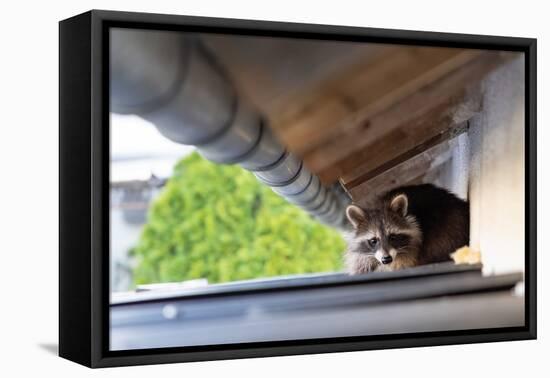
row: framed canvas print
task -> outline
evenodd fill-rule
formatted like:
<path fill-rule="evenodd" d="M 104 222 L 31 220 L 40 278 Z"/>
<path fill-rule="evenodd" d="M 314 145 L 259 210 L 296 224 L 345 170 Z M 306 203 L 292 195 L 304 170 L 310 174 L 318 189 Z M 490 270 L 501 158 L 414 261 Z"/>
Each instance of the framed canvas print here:
<path fill-rule="evenodd" d="M 528 339 L 536 338 L 536 151 L 536 39 L 454 34 L 103 11 L 91 11 L 60 22 L 60 284 L 59 353 L 63 357 L 91 367 L 145 364 Z"/>

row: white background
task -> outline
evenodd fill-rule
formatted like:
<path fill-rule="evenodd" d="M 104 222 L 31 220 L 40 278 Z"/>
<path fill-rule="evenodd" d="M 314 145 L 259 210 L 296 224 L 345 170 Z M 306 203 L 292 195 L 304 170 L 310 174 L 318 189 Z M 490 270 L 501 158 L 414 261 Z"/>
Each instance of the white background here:
<path fill-rule="evenodd" d="M 0 173 L 0 281 L 0 376 L 7 377 L 48 375 L 75 377 L 101 376 L 112 377 L 240 377 L 359 376 L 374 377 L 385 376 L 460 377 L 471 376 L 516 377 L 531 373 L 536 377 L 549 374 L 549 327 L 546 321 L 548 302 L 542 296 L 548 293 L 548 258 L 548 218 L 540 215 L 550 212 L 549 202 L 543 194 L 550 190 L 546 164 L 550 158 L 548 122 L 549 83 L 550 11 L 544 8 L 545 1 L 488 2 L 463 0 L 450 2 L 434 1 L 387 0 L 348 2 L 341 0 L 328 2 L 270 1 L 167 1 L 135 0 L 125 1 L 34 2 L 3 2 L 0 41 L 0 97 Z M 531 341 L 302 356 L 91 370 L 57 357 L 52 351 L 57 343 L 58 151 L 58 21 L 93 8 L 255 19 L 437 31 L 535 37 L 539 39 L 538 121 L 539 265 L 539 341 Z"/>

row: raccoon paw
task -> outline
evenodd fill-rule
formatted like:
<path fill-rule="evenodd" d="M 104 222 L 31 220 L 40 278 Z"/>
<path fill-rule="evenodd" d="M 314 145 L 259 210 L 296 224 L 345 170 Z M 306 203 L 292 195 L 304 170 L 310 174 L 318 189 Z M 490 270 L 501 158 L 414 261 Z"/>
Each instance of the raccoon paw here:
<path fill-rule="evenodd" d="M 363 274 L 372 272 L 376 271 L 381 264 L 379 263 L 377 259 L 372 256 L 366 256 L 362 254 L 348 254 L 346 261 L 347 269 L 348 273 L 352 275 Z"/>

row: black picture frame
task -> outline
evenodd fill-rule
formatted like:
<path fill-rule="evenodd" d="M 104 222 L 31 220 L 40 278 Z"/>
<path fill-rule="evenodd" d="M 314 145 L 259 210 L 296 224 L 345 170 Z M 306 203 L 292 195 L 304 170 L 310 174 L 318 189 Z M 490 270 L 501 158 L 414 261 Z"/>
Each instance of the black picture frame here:
<path fill-rule="evenodd" d="M 334 26 L 213 18 L 93 10 L 60 22 L 59 27 L 59 147 L 60 189 L 59 262 L 59 356 L 90 367 L 100 367 L 241 358 L 395 348 L 532 339 L 536 338 L 536 60 L 536 39 Z M 525 313 L 526 325 L 522 327 L 391 335 L 302 340 L 125 351 L 109 351 L 109 279 L 108 251 L 109 239 L 109 135 L 108 131 L 109 83 L 107 30 L 111 27 L 134 27 L 138 28 L 321 39 L 520 51 L 525 53 L 526 83 L 525 137 L 527 154 L 525 172 L 526 200 Z"/>

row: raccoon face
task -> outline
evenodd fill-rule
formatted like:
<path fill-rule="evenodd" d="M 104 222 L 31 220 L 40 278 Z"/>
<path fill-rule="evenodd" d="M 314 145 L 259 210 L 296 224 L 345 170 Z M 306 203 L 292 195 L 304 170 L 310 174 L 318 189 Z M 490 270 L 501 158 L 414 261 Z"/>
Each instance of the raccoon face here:
<path fill-rule="evenodd" d="M 392 265 L 397 266 L 396 260 L 405 255 L 417 255 L 422 239 L 421 232 L 414 216 L 408 214 L 408 200 L 406 195 L 400 193 L 386 203 L 377 208 L 363 209 L 355 205 L 350 205 L 346 210 L 346 214 L 354 229 L 352 236 L 348 242 L 348 254 L 355 255 L 356 259 L 368 260 L 373 258 L 387 270 L 391 270 Z"/>

